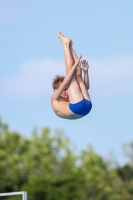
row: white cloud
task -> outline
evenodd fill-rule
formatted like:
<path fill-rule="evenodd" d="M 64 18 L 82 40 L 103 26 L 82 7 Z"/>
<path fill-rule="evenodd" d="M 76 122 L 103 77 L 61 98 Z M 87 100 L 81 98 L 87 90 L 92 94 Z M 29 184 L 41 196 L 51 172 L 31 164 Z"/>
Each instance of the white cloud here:
<path fill-rule="evenodd" d="M 118 55 L 114 56 L 108 57 L 101 59 L 96 59 L 98 60 L 92 59 L 90 59 L 90 65 L 91 83 L 92 89 L 96 90 L 97 92 L 95 93 L 100 93 L 106 95 L 129 94 L 133 94 L 133 55 Z"/>
<path fill-rule="evenodd" d="M 47 92 L 52 92 L 52 78 L 57 74 L 65 75 L 65 66 L 64 61 L 58 61 L 50 59 L 42 59 L 40 60 L 36 60 L 23 64 L 15 73 L 4 79 L 0 81 L 0 91 L 1 97 L 21 97 L 25 98 L 30 97 L 35 97 L 39 95 L 43 95 Z M 99 59 L 95 59 L 89 58 L 90 69 L 89 69 L 91 88 L 91 92 L 96 93 L 94 94 L 109 95 L 133 94 L 133 55 L 123 55 L 119 56 L 115 56 Z"/>
<path fill-rule="evenodd" d="M 42 59 L 40 60 L 36 60 L 23 64 L 18 71 L 5 79 L 1 80 L 0 81 L 0 93 L 2 96 L 9 97 L 31 97 L 43 94 L 51 89 L 52 82 L 52 78 L 56 75 L 54 74 L 61 74 L 65 75 L 65 66 L 63 62 L 59 62 L 51 59 L 52 60 L 46 59 Z"/>

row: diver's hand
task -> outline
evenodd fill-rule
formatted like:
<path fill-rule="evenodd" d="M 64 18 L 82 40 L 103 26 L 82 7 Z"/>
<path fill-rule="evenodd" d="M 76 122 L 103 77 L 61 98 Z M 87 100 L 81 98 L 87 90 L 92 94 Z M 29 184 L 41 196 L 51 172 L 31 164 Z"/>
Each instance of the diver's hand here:
<path fill-rule="evenodd" d="M 87 72 L 89 68 L 89 65 L 87 61 L 86 60 L 82 60 L 81 62 L 80 60 L 80 68 L 85 72 Z"/>

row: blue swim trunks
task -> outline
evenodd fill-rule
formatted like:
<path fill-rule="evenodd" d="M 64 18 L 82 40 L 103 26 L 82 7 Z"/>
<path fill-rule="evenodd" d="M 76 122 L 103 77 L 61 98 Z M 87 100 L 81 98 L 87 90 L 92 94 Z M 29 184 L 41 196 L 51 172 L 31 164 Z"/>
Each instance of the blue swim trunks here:
<path fill-rule="evenodd" d="M 84 116 L 88 114 L 90 111 L 92 107 L 92 105 L 91 101 L 84 99 L 79 102 L 74 104 L 69 103 L 69 109 L 74 113 L 78 115 Z"/>

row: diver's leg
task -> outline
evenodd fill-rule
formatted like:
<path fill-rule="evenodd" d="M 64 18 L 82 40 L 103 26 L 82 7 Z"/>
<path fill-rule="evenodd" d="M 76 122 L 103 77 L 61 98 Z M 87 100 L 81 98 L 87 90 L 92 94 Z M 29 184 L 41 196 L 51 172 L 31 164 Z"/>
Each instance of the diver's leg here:
<path fill-rule="evenodd" d="M 65 60 L 66 68 L 66 74 L 68 74 L 75 62 L 72 55 L 70 48 L 70 46 L 71 40 L 60 33 L 58 33 L 58 35 L 62 43 L 63 47 Z M 83 99 L 83 95 L 82 94 L 79 86 L 76 79 L 75 74 L 76 73 L 74 73 L 67 89 L 69 97 L 70 104 L 71 103 L 76 103 L 82 100 Z"/>
<path fill-rule="evenodd" d="M 72 47 L 72 41 L 70 44 L 70 48 L 72 56 L 74 60 L 74 64 L 76 62 L 78 58 L 75 52 Z M 75 74 L 76 74 L 76 78 L 81 77 L 82 80 L 82 71 L 79 65 L 76 69 Z M 79 81 L 78 79 L 77 81 Z M 78 76 L 77 77 L 77 75 L 78 75 Z"/>
<path fill-rule="evenodd" d="M 82 71 L 80 67 L 80 65 L 79 65 L 76 70 L 76 74 L 75 72 L 76 76 L 76 78 L 81 90 L 83 97 L 88 100 L 91 101 L 90 96 L 86 87 L 82 79 Z M 70 44 L 70 48 L 74 61 L 75 62 L 76 62 L 78 58 L 75 52 L 72 47 L 72 41 Z"/>

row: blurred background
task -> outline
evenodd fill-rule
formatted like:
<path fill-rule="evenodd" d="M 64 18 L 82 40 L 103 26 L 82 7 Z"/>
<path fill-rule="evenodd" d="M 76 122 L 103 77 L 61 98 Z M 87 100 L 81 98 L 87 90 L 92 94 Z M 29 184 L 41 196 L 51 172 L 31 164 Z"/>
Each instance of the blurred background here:
<path fill-rule="evenodd" d="M 92 199 L 101 200 L 133 199 L 133 106 L 133 28 L 132 24 L 133 14 L 133 0 L 126 0 L 108 1 L 102 0 L 87 1 L 53 0 L 46 1 L 40 0 L 36 1 L 34 0 L 0 0 L 0 7 L 0 114 L 1 118 L 0 127 L 0 192 L 10 192 L 14 191 L 25 190 L 29 193 L 31 199 L 40 200 L 44 199 L 49 200 L 63 199 L 82 200 Z M 59 31 L 73 40 L 73 47 L 77 55 L 83 54 L 83 58 L 88 59 L 89 65 L 90 88 L 89 92 L 92 100 L 93 107 L 89 115 L 81 119 L 72 121 L 59 118 L 54 113 L 51 107 L 52 83 L 53 77 L 57 74 L 65 75 L 65 67 L 63 51 L 60 41 L 56 35 Z"/>

